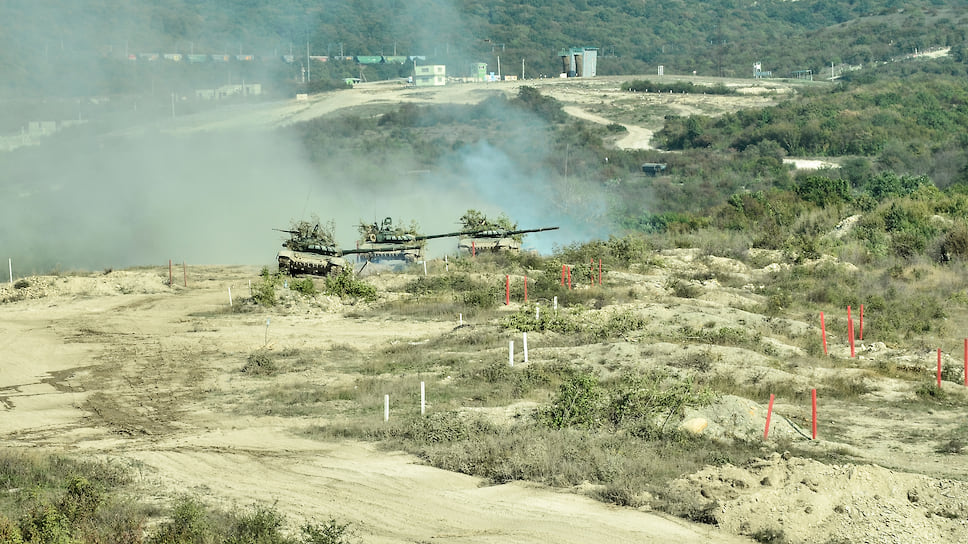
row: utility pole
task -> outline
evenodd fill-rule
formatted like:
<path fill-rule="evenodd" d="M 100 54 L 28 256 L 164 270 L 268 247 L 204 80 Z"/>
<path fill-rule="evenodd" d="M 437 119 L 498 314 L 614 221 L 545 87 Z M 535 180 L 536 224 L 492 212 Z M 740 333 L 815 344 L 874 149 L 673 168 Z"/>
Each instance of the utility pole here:
<path fill-rule="evenodd" d="M 308 82 L 311 82 L 311 75 L 310 52 L 310 47 L 309 42 L 307 39 L 306 50 L 306 54 L 307 62 L 306 60 L 307 70 L 307 78 Z"/>
<path fill-rule="evenodd" d="M 521 79 L 524 80 L 525 78 L 525 60 L 526 59 L 522 58 L 521 73 Z"/>
<path fill-rule="evenodd" d="M 500 56 L 497 56 L 497 75 L 499 82 L 501 79 L 501 71 Z"/>

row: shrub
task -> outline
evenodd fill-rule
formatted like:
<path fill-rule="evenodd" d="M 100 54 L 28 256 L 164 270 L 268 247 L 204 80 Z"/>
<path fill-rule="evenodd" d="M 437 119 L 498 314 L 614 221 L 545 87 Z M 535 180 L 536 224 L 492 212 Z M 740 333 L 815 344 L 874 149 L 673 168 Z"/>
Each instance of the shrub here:
<path fill-rule="evenodd" d="M 346 544 L 350 542 L 349 537 L 349 523 L 342 524 L 337 522 L 334 518 L 323 524 L 308 524 L 302 527 L 303 544 Z"/>
<path fill-rule="evenodd" d="M 259 505 L 250 513 L 241 514 L 237 518 L 229 536 L 225 540 L 225 544 L 290 544 L 289 540 L 282 535 L 281 530 L 285 518 L 273 509 Z"/>
<path fill-rule="evenodd" d="M 242 372 L 255 375 L 273 375 L 278 371 L 278 367 L 269 352 L 265 350 L 259 350 L 250 354 L 245 364 L 242 368 Z"/>
<path fill-rule="evenodd" d="M 310 278 L 303 278 L 299 279 L 293 278 L 289 283 L 291 289 L 305 296 L 312 296 L 318 293 L 314 281 Z"/>
<path fill-rule="evenodd" d="M 20 531 L 16 525 L 3 515 L 0 515 L 0 544 L 23 544 L 23 540 Z"/>
<path fill-rule="evenodd" d="M 708 403 L 710 395 L 696 390 L 690 381 L 670 381 L 661 373 L 640 374 L 625 372 L 618 381 L 608 387 L 610 397 L 608 402 L 606 418 L 616 426 L 629 425 L 640 427 L 643 423 L 650 427 L 661 419 L 662 423 L 657 430 L 660 434 L 664 432 L 664 424 L 674 416 L 680 416 L 684 407 Z"/>
<path fill-rule="evenodd" d="M 817 175 L 809 175 L 799 178 L 796 191 L 799 196 L 806 201 L 811 202 L 823 208 L 828 206 L 850 202 L 850 186 L 848 181 L 844 179 L 831 179 L 825 176 Z"/>
<path fill-rule="evenodd" d="M 194 499 L 186 497 L 177 503 L 173 511 L 171 520 L 163 524 L 155 535 L 148 539 L 148 544 L 213 544 L 221 540 L 212 528 L 212 524 L 202 504 Z"/>
<path fill-rule="evenodd" d="M 697 285 L 681 278 L 672 277 L 667 282 L 665 287 L 673 292 L 674 296 L 681 298 L 696 298 L 702 294 L 702 289 Z"/>
<path fill-rule="evenodd" d="M 14 288 L 19 290 L 20 289 L 24 289 L 29 287 L 30 285 L 29 281 L 25 279 L 18 279 L 14 284 Z"/>
<path fill-rule="evenodd" d="M 968 259 L 968 225 L 960 221 L 954 225 L 944 236 L 939 249 L 938 260 L 941 262 L 947 262 L 953 259 L 963 260 Z"/>
<path fill-rule="evenodd" d="M 572 426 L 579 427 L 598 427 L 601 410 L 605 400 L 605 394 L 599 385 L 597 378 L 588 373 L 577 372 L 562 383 L 556 396 L 549 406 L 539 412 L 539 421 L 552 428 L 559 429 Z"/>
<path fill-rule="evenodd" d="M 914 391 L 916 395 L 920 400 L 942 402 L 947 400 L 948 396 L 944 389 L 938 387 L 934 384 L 923 384 Z"/>
<path fill-rule="evenodd" d="M 326 291 L 331 294 L 341 297 L 353 297 L 367 301 L 372 301 L 376 299 L 376 288 L 372 285 L 355 277 L 351 270 L 347 269 L 342 269 L 340 273 L 327 276 L 325 281 L 326 285 Z"/>
<path fill-rule="evenodd" d="M 478 418 L 471 418 L 456 411 L 448 411 L 444 412 L 434 412 L 426 417 L 416 418 L 410 421 L 402 431 L 402 436 L 410 440 L 424 444 L 458 442 L 467 439 L 473 435 L 487 430 L 491 427 L 485 420 Z"/>
<path fill-rule="evenodd" d="M 104 490 L 98 485 L 82 477 L 74 477 L 69 480 L 67 490 L 60 504 L 60 511 L 71 524 L 79 521 L 93 518 L 96 512 L 105 502 Z"/>
<path fill-rule="evenodd" d="M 33 507 L 20 521 L 20 531 L 27 542 L 37 542 L 47 544 L 71 544 L 70 525 L 68 521 L 56 506 L 49 503 L 44 503 Z"/>
<path fill-rule="evenodd" d="M 270 307 L 276 305 L 276 294 L 275 290 L 278 284 L 281 280 L 281 275 L 271 273 L 267 267 L 263 267 L 261 273 L 262 281 L 258 283 L 253 289 L 253 293 L 252 297 L 254 301 L 263 306 Z"/>

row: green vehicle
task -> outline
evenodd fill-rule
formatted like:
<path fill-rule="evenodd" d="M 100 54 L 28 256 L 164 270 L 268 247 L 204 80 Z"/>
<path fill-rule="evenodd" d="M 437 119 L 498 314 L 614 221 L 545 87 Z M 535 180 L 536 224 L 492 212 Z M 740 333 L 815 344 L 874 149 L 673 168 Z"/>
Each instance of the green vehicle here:
<path fill-rule="evenodd" d="M 475 254 L 479 252 L 519 252 L 524 234 L 543 231 L 558 230 L 558 226 L 529 229 L 517 229 L 517 225 L 513 223 L 506 216 L 502 215 L 495 221 L 489 221 L 481 212 L 471 209 L 461 217 L 462 229 L 459 240 L 458 247 L 459 252 L 466 254 Z"/>
<path fill-rule="evenodd" d="M 380 223 L 369 223 L 361 222 L 359 226 L 360 237 L 357 252 L 370 261 L 398 261 L 410 263 L 422 260 L 425 240 L 447 237 L 458 237 L 461 232 L 455 232 L 442 234 L 424 235 L 417 234 L 416 225 L 412 223 L 407 229 L 394 225 L 392 218 L 387 217 Z"/>
<path fill-rule="evenodd" d="M 329 226 L 323 226 L 318 222 L 299 221 L 293 223 L 291 229 L 274 229 L 289 234 L 289 239 L 282 243 L 284 249 L 279 252 L 277 256 L 279 272 L 293 276 L 304 274 L 323 276 L 338 274 L 351 265 L 343 255 L 361 253 L 355 249 L 342 250 L 338 248 L 333 237 L 333 228 Z"/>

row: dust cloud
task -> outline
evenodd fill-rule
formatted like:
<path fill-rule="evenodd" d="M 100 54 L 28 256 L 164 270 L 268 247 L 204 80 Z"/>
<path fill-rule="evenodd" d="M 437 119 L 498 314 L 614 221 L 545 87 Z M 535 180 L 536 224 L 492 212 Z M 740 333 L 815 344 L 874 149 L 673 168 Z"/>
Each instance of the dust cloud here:
<path fill-rule="evenodd" d="M 188 97 L 197 81 L 171 79 L 178 73 L 161 69 L 155 78 L 138 71 L 124 97 L 97 96 L 104 83 L 125 74 L 108 70 L 112 63 L 84 62 L 70 73 L 69 86 L 30 80 L 30 71 L 0 55 L 0 64 L 41 96 L 58 97 L 22 108 L 24 97 L 4 98 L 0 128 L 1 143 L 15 141 L 32 119 L 60 122 L 59 132 L 34 141 L 35 145 L 0 146 L 0 257 L 12 258 L 17 276 L 54 271 L 95 270 L 164 264 L 169 260 L 191 264 L 248 264 L 273 266 L 285 234 L 273 230 L 314 215 L 333 225 L 338 243 L 346 249 L 355 246 L 358 225 L 390 218 L 405 226 L 415 221 L 421 233 L 436 234 L 459 230 L 459 217 L 468 209 L 477 209 L 494 218 L 503 212 L 522 229 L 559 226 L 560 230 L 527 235 L 523 247 L 546 253 L 563 244 L 607 235 L 604 200 L 578 180 L 569 181 L 551 172 L 536 174 L 503 148 L 482 141 L 445 153 L 437 163 L 429 166 L 403 154 L 375 160 L 363 153 L 337 153 L 319 160 L 292 131 L 263 125 L 245 129 L 204 129 L 196 126 L 211 119 L 212 110 L 192 113 Z M 104 21 L 73 9 L 31 8 L 35 3 L 14 0 L 0 11 L 36 27 L 47 27 L 67 37 L 54 43 L 50 37 L 24 37 L 18 45 L 11 34 L 0 43 L 30 48 L 29 59 L 92 58 L 146 50 L 204 48 L 206 41 L 191 36 L 226 38 L 225 24 L 203 25 L 198 21 L 176 33 L 157 23 L 158 7 L 138 11 L 130 5 L 114 14 L 116 24 L 105 27 Z M 445 1 L 408 8 L 407 17 L 425 20 L 430 12 L 447 22 L 448 35 L 468 32 Z M 217 116 L 226 117 L 281 103 L 270 100 L 261 103 L 239 102 L 219 106 Z M 427 252 L 433 258 L 456 252 L 456 238 L 432 241 Z M 535 119 L 523 117 L 514 122 L 532 129 L 520 132 L 532 147 L 542 133 Z M 409 48 L 437 49 L 440 36 L 411 35 Z M 279 24 L 306 32 L 313 21 L 294 23 L 291 5 Z M 530 164 L 541 163 L 550 151 L 546 149 L 527 159 Z M 71 126 L 61 123 L 66 117 L 79 121 Z"/>
<path fill-rule="evenodd" d="M 63 134 L 44 144 L 0 154 L 0 216 L 4 227 L 0 245 L 23 274 L 58 269 L 100 269 L 163 264 L 169 260 L 193 264 L 272 264 L 285 235 L 272 229 L 289 227 L 292 221 L 316 216 L 334 226 L 337 240 L 343 248 L 354 247 L 360 222 L 373 222 L 388 217 L 405 226 L 415 221 L 421 233 L 436 234 L 459 230 L 459 218 L 468 208 L 478 209 L 492 217 L 505 213 L 522 228 L 559 226 L 561 230 L 529 234 L 524 247 L 547 253 L 555 246 L 605 235 L 603 201 L 577 179 L 568 185 L 552 176 L 533 176 L 507 154 L 484 141 L 447 156 L 430 170 L 403 156 L 375 164 L 366 157 L 346 154 L 329 157 L 321 163 L 309 161 L 303 146 L 287 130 L 207 131 L 189 134 L 152 130 L 137 134 L 129 130 L 120 135 Z M 439 257 L 456 250 L 456 238 L 431 242 L 428 256 Z"/>

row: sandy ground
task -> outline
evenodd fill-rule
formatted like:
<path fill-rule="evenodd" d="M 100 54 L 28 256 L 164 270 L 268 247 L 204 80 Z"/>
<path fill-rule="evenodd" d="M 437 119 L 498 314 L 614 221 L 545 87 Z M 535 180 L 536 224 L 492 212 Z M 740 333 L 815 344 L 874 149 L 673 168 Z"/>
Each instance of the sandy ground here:
<path fill-rule="evenodd" d="M 521 482 L 492 486 L 478 478 L 430 468 L 404 452 L 384 452 L 368 442 L 310 440 L 303 431 L 318 421 L 311 417 L 284 417 L 241 410 L 278 378 L 255 379 L 239 372 L 249 354 L 261 349 L 331 350 L 350 345 L 364 353 L 401 341 L 422 341 L 453 330 L 455 323 L 394 318 L 361 318 L 332 297 L 250 313 L 230 312 L 228 292 L 243 298 L 258 275 L 256 267 L 190 267 L 187 285 L 168 286 L 167 269 L 145 269 L 83 275 L 28 278 L 28 288 L 0 287 L 0 447 L 37 448 L 103 458 L 130 468 L 145 499 L 166 505 L 187 492 L 226 509 L 273 502 L 295 524 L 334 518 L 353 524 L 361 542 L 750 542 L 747 537 L 782 533 L 787 542 L 843 541 L 925 543 L 968 541 L 968 465 L 963 454 L 938 451 L 937 444 L 961 425 L 959 409 L 911 413 L 902 402 L 914 398 L 912 384 L 880 380 L 861 404 L 821 399 L 820 440 L 809 441 L 809 407 L 778 398 L 768 444 L 797 443 L 851 463 L 826 464 L 764 450 L 764 460 L 749 466 L 711 467 L 676 481 L 671 488 L 682 503 L 707 513 L 717 526 L 694 523 L 642 509 L 607 506 L 584 495 L 582 489 L 557 490 Z M 728 372 L 741 381 L 775 380 L 810 385 L 831 369 L 777 365 L 773 358 L 738 347 L 645 343 L 643 338 L 686 326 L 740 325 L 764 333 L 782 360 L 795 361 L 799 349 L 786 338 L 816 328 L 816 324 L 771 320 L 746 310 L 758 301 L 754 285 L 759 271 L 727 259 L 698 259 L 694 250 L 674 250 L 656 256 L 664 265 L 647 271 L 615 273 L 608 279 L 636 292 L 641 303 L 628 306 L 651 320 L 650 329 L 614 342 L 575 348 L 574 357 L 619 366 L 676 362 L 698 349 L 711 360 L 711 372 Z M 765 401 L 726 396 L 711 405 L 687 412 L 685 421 L 703 420 L 706 435 L 721 439 L 763 440 Z M 695 298 L 679 299 L 669 296 L 669 275 L 707 269 L 742 277 L 750 286 L 732 289 L 706 279 Z M 865 343 L 857 370 L 886 360 L 918 366 L 919 353 Z M 294 378 L 325 387 L 341 379 L 334 369 L 320 368 Z M 371 279 L 385 294 L 402 281 L 385 272 Z M 944 387 L 959 406 L 968 400 L 964 388 L 946 382 Z M 831 351 L 846 360 L 846 347 L 831 329 Z"/>
<path fill-rule="evenodd" d="M 245 355 L 268 344 L 280 348 L 350 344 L 367 350 L 398 338 L 419 338 L 453 328 L 453 323 L 370 322 L 323 310 L 308 314 L 227 314 L 229 287 L 240 297 L 251 279 L 259 279 L 255 268 L 209 268 L 190 270 L 190 287 L 167 287 L 166 271 L 114 271 L 107 275 L 31 278 L 31 287 L 20 291 L 6 285 L 0 298 L 32 297 L 0 305 L 0 445 L 16 448 L 37 448 L 108 458 L 133 468 L 146 496 L 167 504 L 182 493 L 193 493 L 227 508 L 273 502 L 295 522 L 335 518 L 352 523 L 363 542 L 747 542 L 714 528 L 656 514 L 604 505 L 584 496 L 522 483 L 491 486 L 477 478 L 426 467 L 407 454 L 382 452 L 370 443 L 322 443 L 297 436 L 311 420 L 237 415 L 230 407 L 248 393 L 239 371 Z"/>

